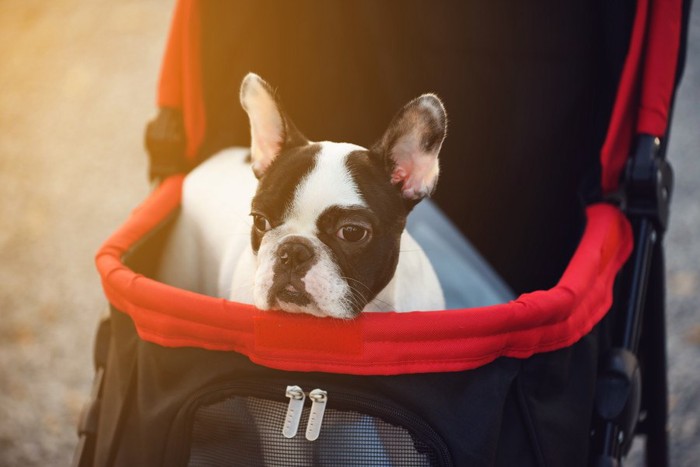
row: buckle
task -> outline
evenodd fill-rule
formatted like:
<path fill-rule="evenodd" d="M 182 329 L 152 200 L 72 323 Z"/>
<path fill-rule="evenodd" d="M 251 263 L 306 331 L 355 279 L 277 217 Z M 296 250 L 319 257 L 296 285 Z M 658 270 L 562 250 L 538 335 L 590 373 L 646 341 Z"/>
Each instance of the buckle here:
<path fill-rule="evenodd" d="M 178 109 L 168 108 L 160 108 L 158 115 L 147 124 L 145 135 L 145 145 L 149 155 L 149 180 L 161 180 L 171 175 L 188 171 L 188 165 L 185 155 L 186 138 L 182 113 Z"/>

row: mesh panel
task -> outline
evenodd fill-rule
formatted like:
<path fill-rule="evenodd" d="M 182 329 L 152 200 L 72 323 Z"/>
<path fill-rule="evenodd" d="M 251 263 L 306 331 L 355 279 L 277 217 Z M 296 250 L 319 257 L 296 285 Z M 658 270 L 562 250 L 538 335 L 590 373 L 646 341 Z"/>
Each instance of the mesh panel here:
<path fill-rule="evenodd" d="M 432 466 L 438 464 L 436 454 L 429 446 L 413 438 L 407 430 L 373 417 L 355 412 L 326 409 L 320 436 L 317 441 L 309 442 L 304 435 L 309 413 L 308 406 L 304 411 L 297 436 L 291 439 L 284 438 L 281 431 L 288 404 L 249 397 L 230 397 L 224 401 L 199 408 L 195 415 L 189 463 L 190 467 L 219 466 L 257 466 L 282 467 L 320 465 L 335 466 Z"/>

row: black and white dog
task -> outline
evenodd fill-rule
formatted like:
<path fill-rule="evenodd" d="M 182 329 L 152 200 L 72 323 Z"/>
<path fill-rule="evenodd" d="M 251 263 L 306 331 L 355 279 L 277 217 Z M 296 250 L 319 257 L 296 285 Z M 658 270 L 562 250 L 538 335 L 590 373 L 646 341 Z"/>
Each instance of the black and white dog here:
<path fill-rule="evenodd" d="M 165 249 L 158 279 L 177 287 L 251 304 L 262 310 L 272 309 L 349 319 L 364 311 L 384 311 L 443 310 L 445 301 L 435 273 L 424 252 L 405 230 L 406 218 L 414 206 L 434 190 L 439 172 L 438 155 L 446 133 L 446 113 L 439 98 L 428 93 L 411 101 L 397 113 L 383 137 L 370 150 L 350 143 L 310 142 L 299 132 L 281 108 L 270 86 L 255 74 L 248 74 L 241 83 L 240 102 L 249 116 L 252 140 L 249 159 L 247 149 L 230 149 L 211 158 L 188 175 L 184 183 L 181 212 Z"/>

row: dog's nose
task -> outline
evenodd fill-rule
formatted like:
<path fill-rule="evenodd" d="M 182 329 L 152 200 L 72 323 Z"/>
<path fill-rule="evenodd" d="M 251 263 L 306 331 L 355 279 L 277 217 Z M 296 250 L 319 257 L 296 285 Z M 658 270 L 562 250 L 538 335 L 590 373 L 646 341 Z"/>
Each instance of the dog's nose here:
<path fill-rule="evenodd" d="M 279 247 L 277 254 L 280 263 L 290 269 L 295 269 L 308 263 L 313 257 L 313 252 L 311 248 L 303 243 L 295 241 L 285 243 Z"/>

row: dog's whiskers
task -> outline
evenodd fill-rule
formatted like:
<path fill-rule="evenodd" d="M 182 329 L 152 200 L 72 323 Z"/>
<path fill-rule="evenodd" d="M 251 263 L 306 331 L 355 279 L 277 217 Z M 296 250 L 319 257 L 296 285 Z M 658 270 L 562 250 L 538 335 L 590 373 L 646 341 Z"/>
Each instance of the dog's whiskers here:
<path fill-rule="evenodd" d="M 355 292 L 362 297 L 362 301 L 366 300 L 366 295 L 360 290 L 350 283 L 351 282 L 360 285 L 371 295 L 371 289 L 367 285 L 360 281 L 356 279 L 344 276 L 342 278 L 349 282 L 348 286 L 351 290 Z M 360 308 L 364 308 L 368 305 L 373 304 L 378 304 L 383 308 L 388 309 L 392 308 L 391 304 L 387 302 L 376 297 Z M 352 300 L 355 307 L 360 307 L 361 303 L 359 298 L 352 294 Z"/>
<path fill-rule="evenodd" d="M 345 276 L 341 276 L 342 278 L 343 279 L 347 281 L 351 281 L 362 286 L 363 287 L 369 292 L 371 292 L 371 289 L 365 284 L 361 281 L 360 280 Z"/>

